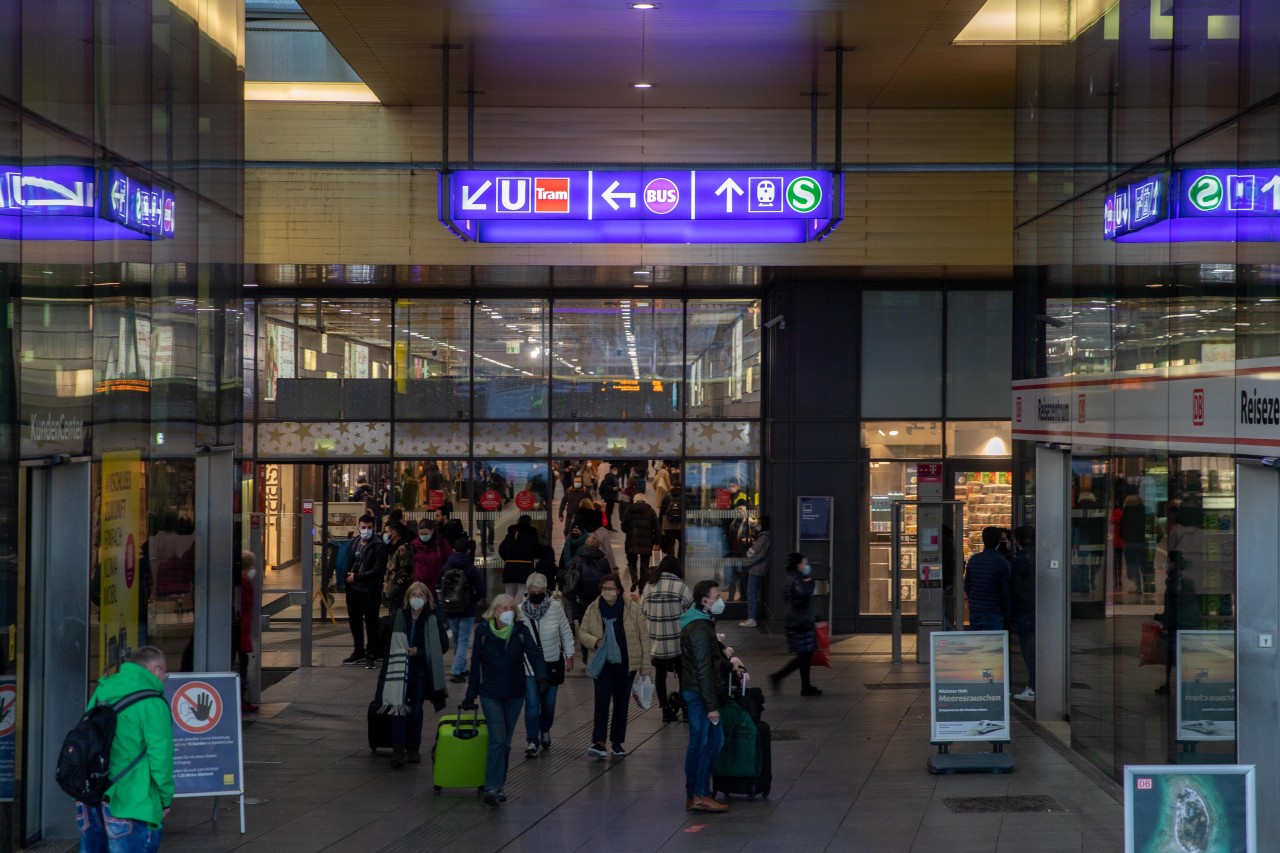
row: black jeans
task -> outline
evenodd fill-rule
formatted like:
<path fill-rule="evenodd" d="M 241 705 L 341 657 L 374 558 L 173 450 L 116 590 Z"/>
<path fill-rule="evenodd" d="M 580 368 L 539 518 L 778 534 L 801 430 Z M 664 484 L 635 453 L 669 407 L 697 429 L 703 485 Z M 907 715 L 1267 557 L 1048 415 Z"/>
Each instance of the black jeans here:
<path fill-rule="evenodd" d="M 781 669 L 774 673 L 773 678 L 780 681 L 786 677 L 792 672 L 799 669 L 802 688 L 808 688 L 810 684 L 812 652 L 805 651 L 799 653 Z"/>
<path fill-rule="evenodd" d="M 606 663 L 595 681 L 595 698 L 592 742 L 596 744 L 605 744 L 606 730 L 613 744 L 624 744 L 626 736 L 627 717 L 635 672 L 627 670 L 624 664 Z M 612 702 L 612 717 L 610 721 L 610 706 Z"/>
<path fill-rule="evenodd" d="M 651 658 L 655 669 L 654 681 L 659 705 L 664 711 L 668 710 L 668 704 L 669 694 L 667 688 L 667 674 L 674 674 L 676 678 L 676 691 L 681 690 L 681 656 L 669 658 Z"/>
<path fill-rule="evenodd" d="M 354 642 L 354 654 L 358 656 L 379 657 L 378 639 L 380 602 L 380 594 L 348 589 L 346 593 L 350 627 Z"/>
<path fill-rule="evenodd" d="M 627 553 L 628 572 L 633 590 L 643 587 L 650 565 L 652 554 L 651 550 L 638 553 Z M 639 572 L 637 575 L 637 562 L 639 567 Z"/>

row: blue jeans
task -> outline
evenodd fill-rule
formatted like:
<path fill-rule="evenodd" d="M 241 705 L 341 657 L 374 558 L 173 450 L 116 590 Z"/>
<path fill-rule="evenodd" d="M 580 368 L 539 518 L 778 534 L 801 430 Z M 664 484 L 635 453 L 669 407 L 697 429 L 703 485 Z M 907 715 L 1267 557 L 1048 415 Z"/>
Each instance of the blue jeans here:
<path fill-rule="evenodd" d="M 689 741 L 685 760 L 686 798 L 714 796 L 711 789 L 711 773 L 714 762 L 724 743 L 724 735 L 721 725 L 712 725 L 699 692 L 685 689 L 682 694 L 688 709 L 689 721 Z"/>
<path fill-rule="evenodd" d="M 453 642 L 455 649 L 454 659 L 451 669 L 451 674 L 460 675 L 467 670 L 467 655 L 472 635 L 475 618 L 471 617 L 448 618 L 448 625 L 453 637 Z"/>
<path fill-rule="evenodd" d="M 539 743 L 541 734 L 549 734 L 553 723 L 558 685 L 550 685 L 546 695 L 539 697 L 536 678 L 526 675 L 525 722 L 527 743 Z"/>
<path fill-rule="evenodd" d="M 397 715 L 392 718 L 392 741 L 395 746 L 407 746 L 417 748 L 421 746 L 423 723 L 423 706 L 427 690 L 427 669 L 419 662 L 410 660 L 405 699 L 409 710 L 409 715 Z"/>
<path fill-rule="evenodd" d="M 109 805 L 105 804 L 100 807 L 94 807 L 76 802 L 76 822 L 81 834 L 80 853 L 153 853 L 159 849 L 163 831 L 160 827 L 153 828 L 145 822 L 129 819 L 114 818 L 110 815 Z"/>
<path fill-rule="evenodd" d="M 978 631 L 998 631 L 1004 629 L 1004 621 L 1001 613 L 975 611 L 971 611 L 970 616 L 970 623 L 969 630 Z"/>
<path fill-rule="evenodd" d="M 764 576 L 748 575 L 748 619 L 753 621 L 757 620 L 759 612 L 759 600 L 762 584 L 763 586 Z"/>
<path fill-rule="evenodd" d="M 489 740 L 485 774 L 485 789 L 490 790 L 500 790 L 504 787 L 508 769 L 511 742 L 521 714 L 524 697 L 520 696 L 509 699 L 497 699 L 480 696 L 480 702 L 488 730 Z"/>

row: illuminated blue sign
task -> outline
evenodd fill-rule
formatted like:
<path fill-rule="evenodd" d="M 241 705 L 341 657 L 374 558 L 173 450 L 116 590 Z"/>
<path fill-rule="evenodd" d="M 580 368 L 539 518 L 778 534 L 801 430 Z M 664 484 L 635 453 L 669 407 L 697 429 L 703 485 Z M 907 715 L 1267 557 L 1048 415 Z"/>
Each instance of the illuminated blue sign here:
<path fill-rule="evenodd" d="M 1107 197 L 1104 204 L 1104 235 L 1106 239 L 1115 239 L 1156 224 L 1166 219 L 1168 207 L 1166 179 L 1162 174 L 1122 188 Z"/>
<path fill-rule="evenodd" d="M 132 230 L 155 237 L 173 238 L 175 229 L 176 201 L 173 193 L 138 182 L 118 170 L 113 169 L 108 174 L 104 185 L 103 217 Z"/>
<path fill-rule="evenodd" d="M 1124 187 L 1106 198 L 1104 206 L 1104 237 L 1121 242 L 1280 242 L 1280 169 L 1263 169 L 1204 169 L 1175 172 L 1167 183 L 1160 176 Z M 1150 199 L 1156 199 L 1156 205 L 1148 203 Z"/>
<path fill-rule="evenodd" d="M 441 174 L 441 221 L 461 238 L 483 242 L 690 243 L 803 242 L 822 239 L 840 222 L 842 184 L 830 172 L 765 168 L 745 170 L 693 170 L 611 171 L 546 169 L 528 170 L 475 170 Z"/>
<path fill-rule="evenodd" d="M 91 166 L 36 166 L 23 169 L 0 166 L 0 214 L 40 216 L 93 216 L 95 211 L 95 173 Z"/>
<path fill-rule="evenodd" d="M 91 166 L 54 165 L 21 167 L 0 165 L 0 239 L 92 241 L 173 238 L 176 231 L 176 197 L 172 192 L 137 181 L 114 169 L 100 174 Z"/>

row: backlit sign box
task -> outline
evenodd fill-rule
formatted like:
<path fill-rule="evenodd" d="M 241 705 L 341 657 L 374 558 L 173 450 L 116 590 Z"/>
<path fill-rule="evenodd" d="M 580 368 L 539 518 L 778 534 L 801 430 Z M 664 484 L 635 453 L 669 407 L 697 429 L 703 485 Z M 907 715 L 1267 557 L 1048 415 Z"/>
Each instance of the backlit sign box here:
<path fill-rule="evenodd" d="M 1280 239 L 1280 168 L 1247 169 L 1184 169 L 1168 177 L 1158 176 L 1121 188 L 1107 197 L 1104 203 L 1104 237 L 1119 242 L 1274 242 Z"/>
<path fill-rule="evenodd" d="M 0 239 L 53 240 L 97 240 L 174 238 L 176 229 L 176 198 L 172 192 L 132 179 L 115 169 L 100 173 L 90 166 L 55 165 L 18 167 L 0 164 Z"/>

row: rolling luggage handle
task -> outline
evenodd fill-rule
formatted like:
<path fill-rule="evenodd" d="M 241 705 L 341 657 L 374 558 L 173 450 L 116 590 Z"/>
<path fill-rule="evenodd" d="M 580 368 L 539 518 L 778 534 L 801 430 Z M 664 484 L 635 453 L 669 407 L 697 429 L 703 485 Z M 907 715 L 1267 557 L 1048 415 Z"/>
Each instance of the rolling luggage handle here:
<path fill-rule="evenodd" d="M 480 712 L 478 708 L 472 709 L 470 723 L 465 720 L 466 709 L 460 704 L 457 725 L 455 729 L 455 736 L 460 740 L 468 740 L 476 737 L 479 732 L 479 725 L 481 721 Z"/>

